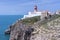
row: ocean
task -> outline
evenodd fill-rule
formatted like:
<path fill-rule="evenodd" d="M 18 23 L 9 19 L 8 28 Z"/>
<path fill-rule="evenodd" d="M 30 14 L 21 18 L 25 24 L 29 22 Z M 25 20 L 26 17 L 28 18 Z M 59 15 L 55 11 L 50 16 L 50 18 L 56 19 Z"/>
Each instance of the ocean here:
<path fill-rule="evenodd" d="M 9 40 L 9 35 L 5 35 L 4 33 L 7 28 L 8 30 L 9 25 L 10 25 L 16 22 L 16 20 L 20 19 L 24 16 L 22 15 L 0 15 L 0 40 Z"/>

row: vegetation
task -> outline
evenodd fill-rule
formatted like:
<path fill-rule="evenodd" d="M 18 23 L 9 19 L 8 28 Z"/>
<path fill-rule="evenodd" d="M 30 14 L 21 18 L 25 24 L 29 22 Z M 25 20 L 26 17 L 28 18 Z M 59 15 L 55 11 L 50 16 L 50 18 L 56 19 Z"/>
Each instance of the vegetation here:
<path fill-rule="evenodd" d="M 27 18 L 22 20 L 23 23 L 26 24 L 33 24 L 35 22 L 40 21 L 40 16 L 34 16 L 36 17 Z M 39 24 L 41 25 L 46 24 L 46 23 L 51 21 L 59 17 L 60 17 L 60 15 L 55 14 L 51 16 L 51 18 L 46 19 Z M 51 20 L 48 20 L 49 19 Z"/>
<path fill-rule="evenodd" d="M 36 22 L 40 20 L 40 16 L 34 16 L 36 17 L 27 18 L 22 20 L 22 22 L 26 24 L 31 23 L 32 25 L 35 21 Z"/>
<path fill-rule="evenodd" d="M 54 14 L 56 15 L 51 15 L 53 16 L 49 19 L 51 20 L 45 20 L 40 24 L 44 26 L 43 27 L 47 29 L 48 28 L 47 23 L 47 22 L 51 22 L 51 21 L 60 17 L 60 15 Z"/>

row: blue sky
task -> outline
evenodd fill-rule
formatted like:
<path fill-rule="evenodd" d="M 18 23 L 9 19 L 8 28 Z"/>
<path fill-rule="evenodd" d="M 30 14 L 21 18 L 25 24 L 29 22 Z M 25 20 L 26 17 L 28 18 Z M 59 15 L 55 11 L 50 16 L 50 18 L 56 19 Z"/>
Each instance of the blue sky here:
<path fill-rule="evenodd" d="M 60 0 L 0 0 L 0 15 L 22 15 L 26 14 L 30 11 L 33 11 L 33 8 L 35 4 L 38 6 L 38 10 L 48 10 L 52 12 L 57 11 L 55 10 L 60 10 Z"/>

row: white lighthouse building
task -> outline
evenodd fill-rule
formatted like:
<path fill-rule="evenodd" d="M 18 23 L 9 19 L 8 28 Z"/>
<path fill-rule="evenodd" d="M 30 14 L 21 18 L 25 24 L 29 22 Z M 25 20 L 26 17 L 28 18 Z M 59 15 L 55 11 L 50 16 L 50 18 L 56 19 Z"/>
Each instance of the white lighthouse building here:
<path fill-rule="evenodd" d="M 28 12 L 28 14 L 23 16 L 25 17 L 21 18 L 23 19 L 28 18 L 36 16 L 40 16 L 42 20 L 43 18 L 49 16 L 46 14 L 51 12 L 45 11 L 38 11 L 36 4 L 34 7 L 34 11 L 32 12 Z"/>
<path fill-rule="evenodd" d="M 34 7 L 34 11 L 32 12 L 28 12 L 28 14 L 26 15 L 24 15 L 23 19 L 32 17 L 36 16 L 40 16 L 41 14 L 41 12 L 39 12 L 36 5 Z"/>

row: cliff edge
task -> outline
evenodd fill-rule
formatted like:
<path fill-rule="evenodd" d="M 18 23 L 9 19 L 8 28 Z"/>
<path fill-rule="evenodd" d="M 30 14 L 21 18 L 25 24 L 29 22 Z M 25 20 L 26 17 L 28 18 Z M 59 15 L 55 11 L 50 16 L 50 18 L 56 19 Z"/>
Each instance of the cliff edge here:
<path fill-rule="evenodd" d="M 46 18 L 48 19 L 40 20 L 40 17 L 34 17 L 21 20 L 19 20 L 14 24 L 10 26 L 10 39 L 8 40 L 60 40 L 60 15 L 53 14 L 55 15 L 51 15 L 53 16 Z"/>

